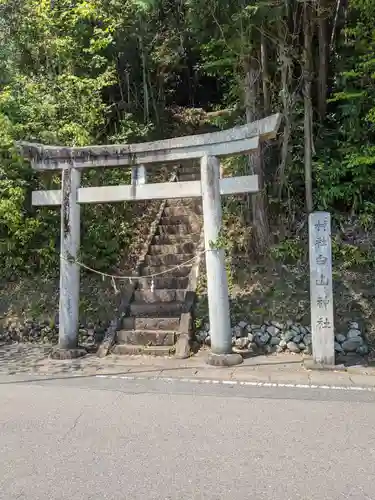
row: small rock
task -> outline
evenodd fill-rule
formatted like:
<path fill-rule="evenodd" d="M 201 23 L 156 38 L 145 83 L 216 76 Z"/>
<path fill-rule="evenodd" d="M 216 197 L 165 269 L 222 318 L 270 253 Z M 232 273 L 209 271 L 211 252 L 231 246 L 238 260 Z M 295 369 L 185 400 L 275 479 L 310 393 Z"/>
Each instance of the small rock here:
<path fill-rule="evenodd" d="M 352 329 L 359 330 L 359 324 L 356 322 L 349 322 L 349 328 Z"/>
<path fill-rule="evenodd" d="M 309 333 L 305 335 L 304 340 L 305 345 L 308 346 L 312 344 L 312 334 Z"/>
<path fill-rule="evenodd" d="M 261 326 L 261 330 L 264 334 L 267 330 L 267 325 L 265 324 L 264 324 Z"/>
<path fill-rule="evenodd" d="M 248 324 L 246 328 L 246 329 L 248 332 L 252 332 L 252 328 L 251 325 Z"/>
<path fill-rule="evenodd" d="M 257 330 L 261 331 L 261 326 L 259 325 L 251 325 L 252 332 L 253 331 L 259 331 Z"/>
<path fill-rule="evenodd" d="M 275 337 L 279 335 L 280 331 L 278 328 L 273 325 L 269 326 L 268 326 L 266 331 L 273 337 Z"/>
<path fill-rule="evenodd" d="M 293 337 L 293 342 L 297 344 L 299 344 L 301 342 L 302 336 L 300 335 L 295 335 L 297 336 Z"/>
<path fill-rule="evenodd" d="M 312 345 L 310 344 L 311 345 L 306 345 L 306 347 L 304 353 L 308 355 L 311 355 L 312 353 Z"/>
<path fill-rule="evenodd" d="M 299 334 L 300 333 L 300 329 L 299 326 L 294 324 L 294 325 L 291 326 L 291 331 L 292 329 L 295 333 Z"/>
<path fill-rule="evenodd" d="M 255 340 L 255 341 L 258 345 L 259 346 L 264 346 L 269 341 L 270 337 L 270 336 L 267 332 L 257 336 Z"/>
<path fill-rule="evenodd" d="M 238 325 L 241 329 L 245 329 L 248 325 L 245 321 L 240 321 L 238 324 Z"/>
<path fill-rule="evenodd" d="M 362 355 L 367 355 L 369 353 L 369 349 L 367 345 L 363 345 L 359 347 L 356 351 L 358 354 L 364 356 Z"/>
<path fill-rule="evenodd" d="M 334 347 L 335 351 L 340 353 L 344 351 L 340 343 L 339 342 L 335 342 L 334 345 Z"/>
<path fill-rule="evenodd" d="M 272 321 L 271 324 L 272 325 L 276 327 L 277 329 L 282 330 L 284 329 L 284 325 L 283 324 L 276 321 Z"/>
<path fill-rule="evenodd" d="M 240 349 L 246 349 L 249 343 L 249 341 L 247 337 L 240 337 L 242 338 L 237 338 L 235 342 L 235 346 Z"/>
<path fill-rule="evenodd" d="M 337 342 L 341 343 L 345 342 L 346 338 L 346 336 L 342 334 L 336 334 L 335 337 Z"/>
<path fill-rule="evenodd" d="M 212 345 L 211 344 L 211 338 L 209 334 L 205 339 L 205 344 L 208 346 Z"/>
<path fill-rule="evenodd" d="M 351 338 L 342 343 L 342 347 L 344 351 L 348 352 L 352 352 L 356 351 L 359 347 L 363 345 L 364 342 L 362 338 L 357 336 L 358 337 Z"/>
<path fill-rule="evenodd" d="M 98 324 L 95 328 L 95 334 L 98 335 L 105 335 L 106 331 L 106 328 L 103 327 L 99 325 Z M 209 331 L 209 327 L 208 326 L 207 332 Z"/>
<path fill-rule="evenodd" d="M 293 325 L 293 321 L 291 320 L 287 320 L 286 322 L 286 326 L 288 327 L 292 327 Z"/>
<path fill-rule="evenodd" d="M 252 333 L 248 333 L 248 338 L 249 342 L 253 342 L 254 338 L 254 335 Z"/>
<path fill-rule="evenodd" d="M 360 330 L 356 329 L 350 329 L 347 335 L 348 339 L 355 338 L 361 336 L 361 334 Z"/>
<path fill-rule="evenodd" d="M 348 352 L 345 354 L 344 352 L 344 355 L 346 355 L 346 358 L 352 358 L 350 359 L 354 360 L 358 361 L 360 356 L 356 353 L 358 352 Z"/>
<path fill-rule="evenodd" d="M 299 353 L 300 351 L 300 347 L 299 349 L 298 345 L 293 342 L 288 342 L 287 345 L 287 349 L 291 352 L 295 353 Z"/>
<path fill-rule="evenodd" d="M 307 334 L 308 333 L 309 333 L 307 329 L 306 327 L 305 329 L 305 327 L 301 325 L 300 328 L 300 333 L 303 335 Z"/>
<path fill-rule="evenodd" d="M 307 346 L 302 342 L 299 344 L 298 345 L 299 349 L 302 351 L 304 351 L 305 350 Z"/>
<path fill-rule="evenodd" d="M 242 337 L 243 333 L 243 329 L 238 325 L 237 325 L 232 328 L 232 334 L 237 337 L 237 338 Z"/>
<path fill-rule="evenodd" d="M 13 330 L 10 334 L 11 341 L 12 340 L 16 342 L 19 342 L 20 340 L 20 336 L 18 332 L 14 331 Z"/>
<path fill-rule="evenodd" d="M 251 342 L 248 346 L 248 349 L 254 353 L 257 353 L 258 351 L 258 347 L 256 343 L 255 342 Z"/>
<path fill-rule="evenodd" d="M 265 353 L 268 354 L 272 354 L 272 353 L 276 352 L 276 346 L 268 345 L 266 345 L 264 349 L 265 349 Z"/>
<path fill-rule="evenodd" d="M 232 338 L 232 346 L 235 346 L 236 344 L 237 339 L 234 335 Z"/>
<path fill-rule="evenodd" d="M 287 331 L 283 334 L 284 341 L 285 340 L 287 342 L 291 341 L 295 335 L 295 332 L 293 330 L 289 330 Z"/>
<path fill-rule="evenodd" d="M 276 352 L 279 353 L 283 352 L 284 350 L 285 349 L 281 346 L 280 345 L 276 346 Z"/>
<path fill-rule="evenodd" d="M 273 346 L 279 345 L 281 341 L 280 337 L 272 336 L 270 340 L 270 345 Z"/>
<path fill-rule="evenodd" d="M 286 348 L 287 344 L 287 341 L 283 339 L 282 338 L 279 344 L 281 348 L 282 347 L 283 349 Z"/>

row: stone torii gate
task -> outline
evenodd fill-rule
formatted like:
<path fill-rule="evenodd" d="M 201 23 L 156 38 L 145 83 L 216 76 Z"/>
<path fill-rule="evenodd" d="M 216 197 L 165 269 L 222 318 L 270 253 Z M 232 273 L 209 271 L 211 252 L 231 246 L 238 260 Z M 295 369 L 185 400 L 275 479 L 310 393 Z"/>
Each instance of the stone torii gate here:
<path fill-rule="evenodd" d="M 80 204 L 95 203 L 202 197 L 208 298 L 211 335 L 211 354 L 208 361 L 212 364 L 233 364 L 241 362 L 242 358 L 232 352 L 228 287 L 223 250 L 211 244 L 218 239 L 222 221 L 221 195 L 241 193 L 254 193 L 258 191 L 258 177 L 254 175 L 226 178 L 221 178 L 219 157 L 240 154 L 246 154 L 258 149 L 260 141 L 275 138 L 280 124 L 281 114 L 275 114 L 256 122 L 224 131 L 131 145 L 120 145 L 77 147 L 46 146 L 34 143 L 21 142 L 20 147 L 24 158 L 30 160 L 33 169 L 37 171 L 61 171 L 62 181 L 61 190 L 36 191 L 32 193 L 32 202 L 34 206 L 54 205 L 61 206 L 60 296 L 59 305 L 59 339 L 58 350 L 70 352 L 71 356 L 78 355 L 79 293 L 80 271 L 77 262 L 80 244 Z M 200 159 L 201 165 L 201 181 L 147 184 L 146 164 L 173 162 Z M 100 167 L 133 167 L 133 180 L 131 185 L 80 187 L 81 173 L 83 169 Z"/>

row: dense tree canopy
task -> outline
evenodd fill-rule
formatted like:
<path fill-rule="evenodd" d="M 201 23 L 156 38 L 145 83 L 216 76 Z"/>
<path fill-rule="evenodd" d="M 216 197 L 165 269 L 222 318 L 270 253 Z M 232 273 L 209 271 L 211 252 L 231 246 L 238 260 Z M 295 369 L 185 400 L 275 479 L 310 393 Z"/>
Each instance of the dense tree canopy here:
<path fill-rule="evenodd" d="M 205 128 L 227 127 L 280 111 L 284 118 L 279 140 L 273 145 L 265 144 L 260 156 L 252 155 L 245 164 L 232 161 L 225 166 L 233 171 L 253 171 L 259 173 L 264 189 L 241 207 L 242 214 L 253 229 L 253 241 L 256 251 L 261 253 L 284 237 L 292 238 L 307 212 L 315 208 L 329 209 L 339 218 L 356 215 L 367 230 L 372 227 L 375 210 L 375 141 L 375 33 L 373 25 L 375 5 L 371 0 L 318 0 L 314 2 L 289 0 L 0 0 L 0 264 L 3 274 L 25 271 L 32 267 L 50 269 L 56 264 L 59 227 L 57 212 L 48 209 L 36 210 L 30 206 L 30 191 L 39 184 L 51 186 L 58 179 L 34 175 L 18 155 L 13 143 L 20 139 L 52 144 L 81 145 L 142 140 L 175 135 Z M 86 208 L 84 249 L 90 249 L 90 258 L 107 265 L 115 263 L 135 229 L 126 217 L 126 206 L 116 207 Z M 97 175 L 124 179 L 129 173 L 89 173 L 86 182 L 92 182 Z"/>

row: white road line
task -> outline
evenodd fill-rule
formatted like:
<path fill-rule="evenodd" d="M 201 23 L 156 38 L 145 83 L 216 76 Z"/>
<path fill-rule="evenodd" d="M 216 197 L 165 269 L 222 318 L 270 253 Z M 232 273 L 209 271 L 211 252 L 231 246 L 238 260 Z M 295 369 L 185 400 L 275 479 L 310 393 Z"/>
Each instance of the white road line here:
<path fill-rule="evenodd" d="M 327 385 L 305 384 L 281 383 L 246 381 L 229 380 L 207 379 L 192 378 L 164 377 L 123 375 L 109 375 L 97 374 L 95 378 L 108 379 L 137 380 L 158 380 L 166 382 L 176 382 L 200 384 L 238 385 L 256 387 L 288 388 L 299 389 L 331 390 L 350 391 L 360 391 L 375 392 L 375 387 L 357 386 L 343 386 Z"/>

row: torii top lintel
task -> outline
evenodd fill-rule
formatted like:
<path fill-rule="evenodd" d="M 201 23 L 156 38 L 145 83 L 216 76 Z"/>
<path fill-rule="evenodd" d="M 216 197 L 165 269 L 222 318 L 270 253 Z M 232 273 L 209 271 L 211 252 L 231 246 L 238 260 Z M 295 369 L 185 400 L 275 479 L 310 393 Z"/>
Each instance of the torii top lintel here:
<path fill-rule="evenodd" d="M 205 155 L 221 156 L 245 153 L 258 148 L 259 140 L 273 139 L 276 135 L 281 121 L 281 114 L 275 114 L 243 126 L 233 128 L 223 131 L 175 138 L 138 144 L 106 145 L 79 147 L 48 146 L 36 143 L 20 142 L 18 145 L 24 158 L 30 161 L 34 170 L 58 170 L 73 167 L 78 168 L 111 167 L 128 165 L 132 166 L 150 163 L 156 163 L 200 158 Z"/>

